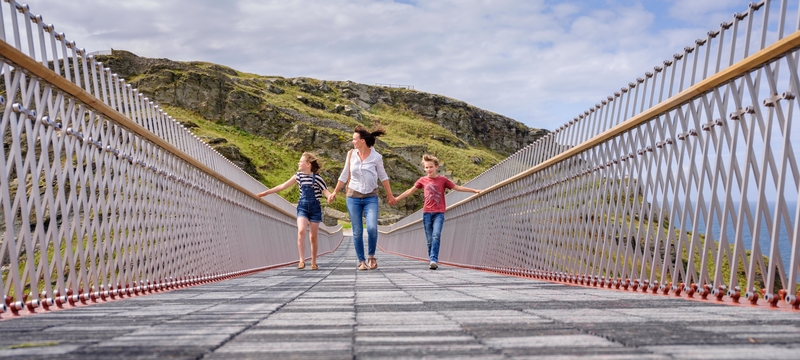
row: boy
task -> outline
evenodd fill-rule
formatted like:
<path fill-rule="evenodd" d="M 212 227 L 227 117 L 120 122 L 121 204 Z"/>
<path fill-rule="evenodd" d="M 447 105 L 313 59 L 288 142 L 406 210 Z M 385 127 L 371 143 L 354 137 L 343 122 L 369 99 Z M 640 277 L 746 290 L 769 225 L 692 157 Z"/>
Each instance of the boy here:
<path fill-rule="evenodd" d="M 429 269 L 434 270 L 438 269 L 438 256 L 440 244 L 440 237 L 443 226 L 444 218 L 444 213 L 446 209 L 445 198 L 445 189 L 450 189 L 467 192 L 480 193 L 481 191 L 457 185 L 445 177 L 437 174 L 439 164 L 439 160 L 434 156 L 425 154 L 422 159 L 421 163 L 427 176 L 423 176 L 417 180 L 414 186 L 397 197 L 396 200 L 399 201 L 413 194 L 419 189 L 424 189 L 423 225 L 425 229 L 428 251 L 430 262 Z"/>

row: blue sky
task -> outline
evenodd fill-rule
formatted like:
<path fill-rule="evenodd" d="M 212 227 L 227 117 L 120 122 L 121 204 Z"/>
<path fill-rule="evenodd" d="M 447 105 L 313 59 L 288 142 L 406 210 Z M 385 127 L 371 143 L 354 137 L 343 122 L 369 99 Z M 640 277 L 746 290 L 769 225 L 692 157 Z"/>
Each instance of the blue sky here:
<path fill-rule="evenodd" d="M 242 71 L 265 75 L 353 81 L 368 84 L 383 83 L 413 85 L 417 90 L 440 94 L 516 119 L 532 127 L 554 129 L 649 70 L 732 17 L 734 12 L 746 12 L 748 0 L 683 0 L 645 1 L 623 0 L 590 1 L 500 0 L 303 0 L 173 1 L 165 0 L 97 1 L 29 0 L 31 10 L 88 51 L 119 49 L 131 51 L 141 56 L 186 61 L 206 61 L 222 64 Z"/>

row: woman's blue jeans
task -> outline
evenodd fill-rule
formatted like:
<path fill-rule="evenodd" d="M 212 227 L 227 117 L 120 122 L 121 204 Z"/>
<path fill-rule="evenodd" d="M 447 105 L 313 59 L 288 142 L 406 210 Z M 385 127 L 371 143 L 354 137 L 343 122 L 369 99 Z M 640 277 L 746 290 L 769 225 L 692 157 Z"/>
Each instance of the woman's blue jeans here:
<path fill-rule="evenodd" d="M 431 262 L 438 262 L 438 257 L 440 245 L 440 238 L 443 226 L 444 218 L 444 213 L 423 213 L 423 221 L 426 237 L 429 257 Z"/>
<path fill-rule="evenodd" d="M 377 247 L 378 233 L 378 196 L 363 198 L 358 198 L 346 197 L 346 203 L 352 225 L 353 237 L 353 243 L 359 262 L 365 261 L 363 237 L 363 228 L 362 217 L 366 217 L 366 222 L 368 241 L 368 256 L 374 256 Z"/>

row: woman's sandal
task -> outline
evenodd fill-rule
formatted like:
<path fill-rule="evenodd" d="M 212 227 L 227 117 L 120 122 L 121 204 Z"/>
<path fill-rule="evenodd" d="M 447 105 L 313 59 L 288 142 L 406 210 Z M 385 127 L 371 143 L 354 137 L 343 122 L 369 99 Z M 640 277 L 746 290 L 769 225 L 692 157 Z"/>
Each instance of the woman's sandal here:
<path fill-rule="evenodd" d="M 313 270 L 318 270 L 319 268 L 317 264 L 312 263 L 310 269 Z"/>
<path fill-rule="evenodd" d="M 372 270 L 376 269 L 378 267 L 377 260 L 373 257 L 369 258 L 368 259 L 369 269 Z"/>
<path fill-rule="evenodd" d="M 360 262 L 357 267 L 357 270 L 368 270 L 368 269 L 367 265 L 363 262 Z"/>
<path fill-rule="evenodd" d="M 297 269 L 304 269 L 305 267 L 305 263 L 303 262 L 299 262 L 297 266 Z"/>

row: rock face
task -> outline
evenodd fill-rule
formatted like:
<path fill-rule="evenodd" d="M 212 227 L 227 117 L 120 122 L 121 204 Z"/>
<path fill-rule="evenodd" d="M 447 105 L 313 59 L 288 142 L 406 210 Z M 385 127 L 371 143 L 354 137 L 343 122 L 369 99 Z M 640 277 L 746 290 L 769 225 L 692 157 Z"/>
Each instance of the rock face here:
<path fill-rule="evenodd" d="M 504 154 L 510 154 L 526 146 L 542 136 L 547 135 L 547 130 L 530 128 L 521 123 L 510 118 L 480 109 L 463 102 L 439 95 L 393 88 L 375 87 L 347 81 L 334 83 L 341 91 L 344 96 L 363 109 L 368 110 L 373 106 L 380 103 L 392 106 L 401 106 L 418 114 L 428 120 L 432 121 L 446 129 L 465 143 L 474 146 L 483 146 Z M 444 139 L 433 139 L 443 141 Z"/>
<path fill-rule="evenodd" d="M 111 55 L 96 58 L 156 103 L 186 109 L 208 120 L 275 141 L 294 151 L 314 151 L 323 157 L 342 163 L 348 150 L 352 148 L 351 135 L 354 124 L 375 125 L 374 110 L 384 106 L 415 114 L 423 122 L 429 122 L 447 130 L 418 140 L 421 144 L 392 148 L 380 141 L 375 146 L 384 157 L 387 170 L 397 191 L 407 190 L 421 174 L 418 165 L 421 155 L 429 151 L 426 142 L 434 141 L 455 149 L 479 148 L 492 150 L 498 158 L 509 155 L 546 134 L 546 130 L 530 128 L 514 120 L 444 96 L 404 89 L 377 87 L 346 81 L 323 81 L 306 78 L 289 79 L 242 74 L 228 67 L 200 62 L 178 62 L 166 59 L 151 59 L 139 57 L 129 52 L 114 50 Z M 259 180 L 259 169 L 232 144 L 218 141 L 211 146 Z M 381 211 L 389 217 L 418 210 L 422 203 L 412 198 L 402 208 L 389 208 L 382 205 Z M 487 169 L 493 163 L 478 157 L 464 156 L 471 163 Z M 187 128 L 198 125 L 186 122 Z"/>

